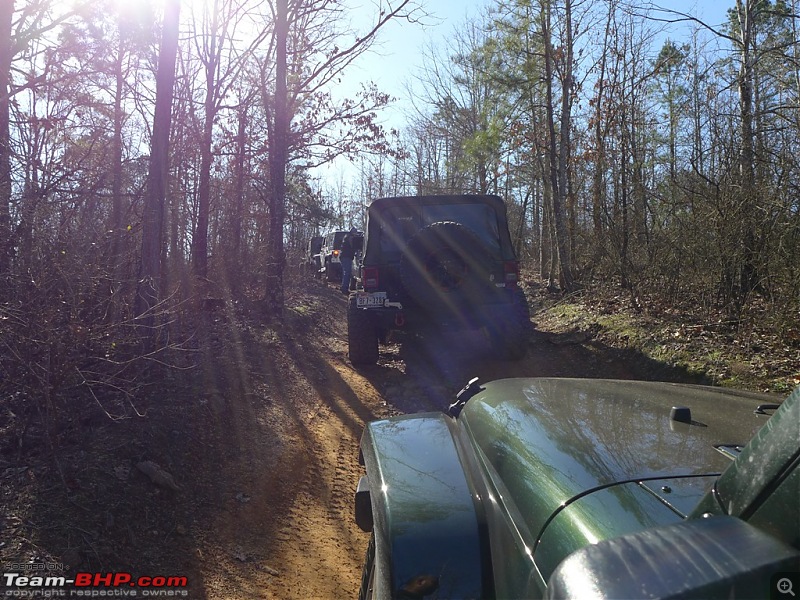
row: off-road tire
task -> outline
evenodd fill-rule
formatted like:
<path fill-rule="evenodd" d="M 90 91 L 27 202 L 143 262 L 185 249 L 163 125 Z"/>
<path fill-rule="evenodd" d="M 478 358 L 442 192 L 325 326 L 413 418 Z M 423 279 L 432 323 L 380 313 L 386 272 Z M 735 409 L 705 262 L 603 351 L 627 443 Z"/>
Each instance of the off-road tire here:
<path fill-rule="evenodd" d="M 523 291 L 516 287 L 511 293 L 511 302 L 507 310 L 497 317 L 494 322 L 487 324 L 490 341 L 493 349 L 503 360 L 520 360 L 526 355 L 531 329 L 530 312 L 528 304 Z"/>
<path fill-rule="evenodd" d="M 330 262 L 326 262 L 325 267 L 325 282 L 333 282 L 337 280 L 332 264 Z"/>
<path fill-rule="evenodd" d="M 451 310 L 454 304 L 469 305 L 480 301 L 481 289 L 487 285 L 491 268 L 491 261 L 486 247 L 472 230 L 457 222 L 444 221 L 434 223 L 420 230 L 409 241 L 407 247 L 400 260 L 399 271 L 400 280 L 407 294 L 419 304 L 434 311 L 438 309 Z"/>
<path fill-rule="evenodd" d="M 354 294 L 349 297 L 348 308 L 348 354 L 352 365 L 366 365 L 375 364 L 378 359 L 378 333 L 372 315 L 366 310 L 357 307 L 357 296 Z"/>

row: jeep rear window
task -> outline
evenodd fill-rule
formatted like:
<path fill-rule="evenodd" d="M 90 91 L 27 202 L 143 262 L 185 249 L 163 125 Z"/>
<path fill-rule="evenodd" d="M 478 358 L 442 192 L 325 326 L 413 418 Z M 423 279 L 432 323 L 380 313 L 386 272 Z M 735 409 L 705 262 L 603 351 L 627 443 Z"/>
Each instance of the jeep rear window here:
<path fill-rule="evenodd" d="M 332 245 L 333 249 L 340 249 L 343 239 L 347 232 L 345 231 L 336 231 L 333 235 Z"/>
<path fill-rule="evenodd" d="M 381 249 L 382 253 L 400 252 L 400 245 L 405 244 L 421 229 L 437 222 L 446 221 L 454 221 L 463 225 L 476 234 L 490 252 L 496 256 L 500 255 L 499 231 L 496 214 L 492 207 L 482 203 L 476 204 L 456 204 L 424 205 L 420 207 L 419 214 L 408 213 L 404 210 L 388 210 L 389 215 L 383 220 L 381 230 Z"/>

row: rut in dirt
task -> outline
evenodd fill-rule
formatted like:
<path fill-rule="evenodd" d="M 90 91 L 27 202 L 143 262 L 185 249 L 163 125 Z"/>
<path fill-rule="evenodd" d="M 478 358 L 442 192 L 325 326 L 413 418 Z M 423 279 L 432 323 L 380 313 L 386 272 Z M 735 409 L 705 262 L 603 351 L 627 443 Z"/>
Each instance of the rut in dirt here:
<path fill-rule="evenodd" d="M 226 356 L 216 364 L 221 371 L 207 379 L 224 410 L 216 416 L 226 422 L 226 432 L 220 510 L 208 528 L 200 549 L 203 595 L 209 598 L 341 598 L 357 596 L 368 535 L 357 528 L 353 515 L 353 494 L 363 469 L 358 465 L 358 445 L 365 422 L 397 414 L 445 410 L 468 380 L 477 376 L 483 381 L 509 377 L 535 376 L 681 379 L 681 373 L 663 373 L 663 365 L 598 344 L 591 339 L 533 331 L 526 356 L 517 362 L 496 359 L 487 340 L 477 332 L 427 335 L 400 335 L 381 348 L 377 365 L 354 368 L 347 359 L 346 300 L 332 287 L 313 284 L 297 292 L 284 323 L 223 324 Z"/>
<path fill-rule="evenodd" d="M 210 379 L 220 384 L 224 416 L 227 431 L 223 507 L 208 528 L 202 562 L 204 594 L 208 598 L 336 598 L 355 596 L 360 584 L 360 570 L 368 535 L 356 528 L 352 514 L 352 495 L 361 474 L 357 459 L 359 439 L 365 422 L 387 415 L 382 398 L 368 380 L 350 368 L 346 360 L 342 322 L 329 317 L 342 309 L 342 298 L 322 286 L 299 292 L 293 300 L 298 309 L 289 312 L 283 323 L 216 323 L 226 341 L 227 357 L 207 368 L 221 370 Z"/>

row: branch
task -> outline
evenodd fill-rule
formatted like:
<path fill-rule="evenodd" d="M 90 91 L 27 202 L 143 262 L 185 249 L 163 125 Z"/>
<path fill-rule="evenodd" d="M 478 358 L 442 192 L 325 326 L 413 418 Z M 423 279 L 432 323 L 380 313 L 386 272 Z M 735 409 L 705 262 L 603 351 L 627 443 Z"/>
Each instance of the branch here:
<path fill-rule="evenodd" d="M 357 56 L 369 47 L 378 31 L 384 27 L 390 20 L 397 17 L 406 19 L 410 22 L 414 22 L 412 16 L 414 9 L 404 14 L 402 12 L 407 5 L 411 4 L 412 0 L 402 0 L 398 6 L 388 12 L 382 10 L 379 16 L 379 20 L 367 34 L 361 37 L 357 37 L 354 43 L 347 47 L 339 51 L 332 54 L 303 80 L 298 87 L 298 89 L 304 89 L 323 72 L 327 70 L 344 58 L 349 58 L 343 66 L 345 66 Z"/>
<path fill-rule="evenodd" d="M 628 15 L 644 18 L 653 21 L 664 23 L 668 23 L 693 22 L 712 33 L 716 36 L 730 41 L 737 46 L 740 42 L 736 38 L 722 32 L 693 15 L 672 9 L 664 8 L 655 4 L 650 3 L 642 7 L 636 6 L 637 5 L 621 7 Z M 657 17 L 650 15 L 651 11 L 668 15 L 668 17 Z M 639 8 L 645 8 L 644 14 L 638 12 Z"/>
<path fill-rule="evenodd" d="M 46 25 L 22 33 L 18 33 L 11 50 L 13 56 L 20 52 L 31 40 L 36 38 L 51 30 L 78 13 L 85 9 L 88 9 L 95 3 L 91 0 L 85 0 L 82 4 L 78 4 L 61 16 Z M 35 22 L 40 21 L 43 13 L 40 13 Z M 16 23 L 20 24 L 21 19 Z"/>

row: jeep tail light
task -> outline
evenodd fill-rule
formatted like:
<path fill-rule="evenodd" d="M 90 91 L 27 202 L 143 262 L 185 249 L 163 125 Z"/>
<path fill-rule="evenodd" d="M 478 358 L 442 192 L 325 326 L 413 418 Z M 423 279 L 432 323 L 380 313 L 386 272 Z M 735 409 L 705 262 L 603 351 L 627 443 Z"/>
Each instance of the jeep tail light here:
<path fill-rule="evenodd" d="M 333 250 L 333 255 L 334 257 L 339 256 L 340 252 L 340 250 L 336 249 Z"/>
<path fill-rule="evenodd" d="M 517 286 L 519 279 L 519 265 L 517 261 L 506 261 L 503 263 L 504 273 L 504 282 L 506 288 L 513 288 Z"/>
<path fill-rule="evenodd" d="M 377 289 L 379 285 L 379 269 L 376 267 L 362 267 L 362 277 L 364 289 L 368 291 Z"/>

